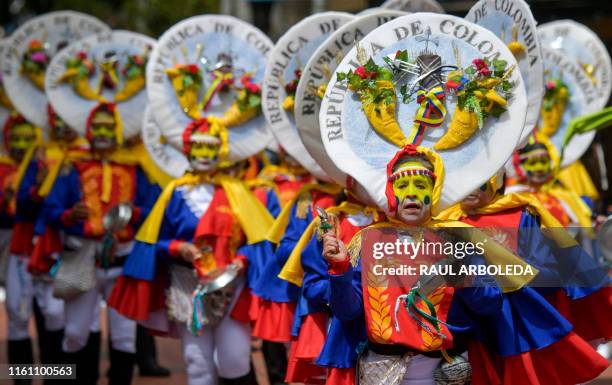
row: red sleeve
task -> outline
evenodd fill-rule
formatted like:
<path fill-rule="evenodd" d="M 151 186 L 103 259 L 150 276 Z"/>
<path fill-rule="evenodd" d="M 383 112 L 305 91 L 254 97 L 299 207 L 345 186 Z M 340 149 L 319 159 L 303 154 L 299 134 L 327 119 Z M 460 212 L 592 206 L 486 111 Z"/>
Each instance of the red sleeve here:
<path fill-rule="evenodd" d="M 41 197 L 38 193 L 38 186 L 32 186 L 30 190 L 30 198 L 35 202 L 41 202 L 43 201 L 43 197 Z"/>
<path fill-rule="evenodd" d="M 137 224 L 139 221 L 142 214 L 142 211 L 140 207 L 134 206 L 132 208 L 132 215 L 130 219 L 130 223 L 133 224 Z"/>
<path fill-rule="evenodd" d="M 331 275 L 341 275 L 345 273 L 348 269 L 350 265 L 350 261 L 347 255 L 347 258 L 343 261 L 338 261 L 328 262 L 328 273 Z"/>
<path fill-rule="evenodd" d="M 76 224 L 76 223 L 69 218 L 72 212 L 72 209 L 66 209 L 68 210 L 64 210 L 63 214 L 61 215 L 60 219 L 66 228 L 67 227 Z"/>
<path fill-rule="evenodd" d="M 169 244 L 168 251 L 170 256 L 174 258 L 179 258 L 180 256 L 180 247 L 184 242 L 185 241 L 175 240 L 171 240 Z"/>

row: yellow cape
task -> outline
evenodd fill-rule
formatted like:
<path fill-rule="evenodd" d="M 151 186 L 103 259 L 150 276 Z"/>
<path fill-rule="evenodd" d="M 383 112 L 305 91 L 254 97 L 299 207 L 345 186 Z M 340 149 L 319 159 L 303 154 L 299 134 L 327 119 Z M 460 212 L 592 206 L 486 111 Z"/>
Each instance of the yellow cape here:
<path fill-rule="evenodd" d="M 247 238 L 249 244 L 257 243 L 264 240 L 269 229 L 272 225 L 273 219 L 261 202 L 251 193 L 243 182 L 237 179 L 221 174 L 213 176 L 207 175 L 197 175 L 188 173 L 182 177 L 170 182 L 164 189 L 148 216 L 136 235 L 136 240 L 152 244 L 157 242 L 160 228 L 168 204 L 175 188 L 182 185 L 195 185 L 203 183 L 214 183 L 220 185 L 224 190 L 233 213 L 237 218 Z"/>
<path fill-rule="evenodd" d="M 490 203 L 483 207 L 475 210 L 475 213 L 484 215 L 496 213 L 515 208 L 526 207 L 531 210 L 540 217 L 542 227 L 545 235 L 552 239 L 561 247 L 570 247 L 578 244 L 567 232 L 557 220 L 542 204 L 532 193 L 512 193 L 496 196 Z M 460 221 L 470 215 L 462 208 L 460 204 L 456 204 L 436 216 L 436 220 L 447 220 Z"/>
<path fill-rule="evenodd" d="M 280 278 L 298 286 L 302 286 L 303 277 L 304 273 L 301 261 L 301 255 L 303 250 L 314 235 L 316 230 L 319 227 L 320 221 L 318 217 L 310 223 L 298 241 L 278 276 Z M 374 220 L 378 221 L 378 214 L 377 209 L 346 201 L 337 206 L 326 209 L 327 214 L 338 215 L 342 213 L 349 215 L 353 215 L 362 212 L 373 216 Z"/>
<path fill-rule="evenodd" d="M 331 194 L 338 194 L 342 189 L 340 186 L 327 184 L 306 184 L 301 187 L 297 194 L 285 205 L 269 230 L 266 239 L 275 244 L 278 244 L 284 234 L 290 218 L 291 211 L 301 195 L 311 191 L 316 190 Z"/>

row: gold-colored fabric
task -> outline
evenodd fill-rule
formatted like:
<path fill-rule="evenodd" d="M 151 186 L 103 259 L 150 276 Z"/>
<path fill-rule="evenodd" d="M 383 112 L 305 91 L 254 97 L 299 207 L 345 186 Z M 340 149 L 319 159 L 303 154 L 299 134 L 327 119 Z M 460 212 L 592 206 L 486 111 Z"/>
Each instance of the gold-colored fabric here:
<path fill-rule="evenodd" d="M 213 176 L 189 173 L 171 182 L 165 187 L 151 211 L 136 235 L 136 240 L 152 244 L 157 242 L 160 228 L 168 204 L 176 187 L 183 185 L 196 185 L 204 183 L 214 183 L 220 185 L 224 190 L 233 213 L 237 218 L 247 238 L 247 243 L 252 244 L 264 240 L 267 233 L 273 222 L 272 218 L 261 202 L 251 193 L 243 182 L 237 179 L 221 174 Z"/>
<path fill-rule="evenodd" d="M 339 185 L 331 184 L 305 184 L 300 189 L 296 195 L 282 208 L 281 212 L 277 217 L 273 224 L 270 228 L 266 238 L 269 241 L 275 244 L 279 243 L 289 222 L 291 211 L 301 195 L 312 190 L 317 190 L 334 195 L 339 193 L 342 189 Z"/>
<path fill-rule="evenodd" d="M 497 196 L 485 206 L 474 210 L 475 214 L 487 215 L 496 213 L 515 208 L 526 207 L 540 217 L 543 233 L 553 240 L 561 247 L 568 247 L 575 246 L 577 243 L 567 232 L 554 216 L 545 208 L 535 195 L 528 193 L 511 193 Z M 436 220 L 451 220 L 460 221 L 470 215 L 462 208 L 460 204 L 456 204 L 436 216 Z"/>
<path fill-rule="evenodd" d="M 579 160 L 562 169 L 561 169 L 557 177 L 560 182 L 568 189 L 581 196 L 586 196 L 595 201 L 600 199 L 599 193 L 594 183 L 581 161 Z"/>
<path fill-rule="evenodd" d="M 301 287 L 303 279 L 304 273 L 301 261 L 301 254 L 314 235 L 320 224 L 318 216 L 307 227 L 297 243 L 278 276 L 280 278 Z M 338 206 L 334 206 L 325 210 L 329 215 L 338 215 L 343 213 L 347 215 L 353 215 L 362 212 L 373 217 L 374 221 L 378 221 L 378 213 L 376 209 L 358 204 L 345 201 Z"/>

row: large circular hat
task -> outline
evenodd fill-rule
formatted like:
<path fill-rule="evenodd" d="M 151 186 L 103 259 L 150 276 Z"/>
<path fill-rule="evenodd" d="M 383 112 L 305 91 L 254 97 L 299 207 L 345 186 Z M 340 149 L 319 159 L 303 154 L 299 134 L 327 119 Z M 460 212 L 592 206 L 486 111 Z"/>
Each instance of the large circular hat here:
<path fill-rule="evenodd" d="M 399 10 L 412 13 L 421 12 L 445 13 L 443 7 L 435 0 L 387 0 L 380 6 L 383 8 Z"/>
<path fill-rule="evenodd" d="M 0 39 L 0 127 L 4 127 L 6 123 L 10 117 L 12 112 L 14 108 L 11 101 L 6 92 L 3 81 L 2 74 L 2 63 L 1 59 L 3 55 L 3 51 L 8 47 L 8 38 L 3 38 L 5 39 Z M 4 145 L 0 145 L 0 156 L 6 156 L 6 150 Z"/>
<path fill-rule="evenodd" d="M 354 46 L 355 42 L 361 40 L 371 31 L 383 24 L 397 17 L 405 15 L 405 12 L 394 10 L 379 9 L 346 23 L 339 28 L 322 44 L 314 52 L 304 67 L 295 95 L 295 120 L 302 143 L 310 155 L 322 169 L 326 175 L 339 185 L 346 186 L 348 175 L 339 169 L 325 151 L 319 123 L 319 115 L 322 93 L 330 80 L 333 73 L 344 56 Z"/>
<path fill-rule="evenodd" d="M 544 60 L 546 89 L 541 119 L 538 125 L 538 131 L 548 137 L 559 153 L 561 153 L 564 140 L 572 119 L 598 111 L 601 107 L 599 96 L 599 91 L 591 81 L 578 62 L 569 57 L 561 51 L 543 47 L 542 51 Z M 574 135 L 564 150 L 561 167 L 567 166 L 580 158 L 589 147 L 595 135 L 595 130 L 582 134 Z"/>
<path fill-rule="evenodd" d="M 183 153 L 168 143 L 162 133 L 161 127 L 156 122 L 151 111 L 150 106 L 146 108 L 142 131 L 142 140 L 145 147 L 154 161 L 161 170 L 172 177 L 177 178 L 182 176 L 189 167 L 189 162 Z"/>
<path fill-rule="evenodd" d="M 514 56 L 501 40 L 484 28 L 457 17 L 428 13 L 418 13 L 397 18 L 375 29 L 345 56 L 328 85 L 321 108 L 320 119 L 321 134 L 327 153 L 340 169 L 357 180 L 382 209 L 392 211 L 388 194 L 389 166 L 394 164 L 403 149 L 410 153 L 416 146 L 441 169 L 434 187 L 434 206 L 439 210 L 452 205 L 480 186 L 499 170 L 512 153 L 519 139 L 526 116 L 526 92 Z"/>
<path fill-rule="evenodd" d="M 4 126 L 4 124 L 9 117 L 11 112 L 13 108 L 12 102 L 7 94 L 5 89 L 3 75 L 2 67 L 2 63 L 0 60 L 0 127 Z M 8 40 L 9 39 L 5 38 L 0 40 L 0 59 L 8 45 Z"/>
<path fill-rule="evenodd" d="M 102 104 L 111 104 L 120 119 L 123 138 L 130 138 L 140 134 L 147 100 L 146 93 L 145 70 L 150 53 L 156 42 L 150 37 L 130 31 L 115 30 L 90 36 L 73 43 L 58 53 L 52 60 L 47 70 L 45 85 L 51 104 L 60 117 L 81 134 L 85 135 L 92 111 Z"/>
<path fill-rule="evenodd" d="M 335 31 L 343 24 L 353 19 L 355 16 L 345 13 L 331 12 L 325 12 L 313 15 L 302 20 L 287 31 L 277 42 L 270 56 L 269 63 L 264 76 L 263 91 L 265 98 L 263 104 L 263 111 L 274 135 L 282 147 L 305 168 L 315 176 L 323 180 L 330 180 L 317 162 L 308 152 L 304 146 L 297 131 L 293 106 L 294 96 L 303 67 L 318 47 Z"/>
<path fill-rule="evenodd" d="M 582 70 L 594 84 L 597 89 L 598 98 L 595 102 L 599 109 L 607 105 L 612 89 L 612 62 L 609 53 L 604 44 L 594 32 L 584 25 L 571 20 L 560 20 L 539 25 L 538 30 L 539 38 L 543 47 L 547 47 L 561 52 L 573 60 L 577 61 Z"/>
<path fill-rule="evenodd" d="M 265 119 L 259 112 L 262 101 L 260 86 L 273 45 L 267 36 L 254 26 L 232 16 L 204 15 L 189 18 L 178 23 L 165 32 L 159 39 L 157 47 L 151 54 L 151 64 L 147 67 L 148 95 L 152 115 L 162 129 L 163 138 L 177 150 L 183 149 L 183 133 L 187 126 L 199 119 L 210 117 L 224 117 L 229 132 L 227 160 L 238 161 L 259 152 L 270 142 L 271 138 Z"/>
<path fill-rule="evenodd" d="M 4 51 L 1 59 L 3 63 L 3 79 L 6 90 L 16 109 L 29 121 L 42 128 L 48 128 L 48 111 L 47 107 L 48 99 L 45 93 L 45 72 L 53 57 L 68 44 L 94 34 L 110 31 L 108 26 L 96 18 L 82 13 L 70 11 L 60 11 L 49 13 L 30 19 L 18 28 L 11 36 L 9 40 L 9 48 Z"/>
<path fill-rule="evenodd" d="M 503 41 L 513 53 L 519 65 L 520 72 L 526 86 L 528 106 L 526 119 L 519 146 L 525 143 L 538 121 L 544 93 L 544 67 L 540 44 L 538 39 L 537 24 L 527 3 L 522 0 L 509 0 L 502 2 L 491 0 L 479 0 L 470 10 L 465 18 L 491 31 Z"/>

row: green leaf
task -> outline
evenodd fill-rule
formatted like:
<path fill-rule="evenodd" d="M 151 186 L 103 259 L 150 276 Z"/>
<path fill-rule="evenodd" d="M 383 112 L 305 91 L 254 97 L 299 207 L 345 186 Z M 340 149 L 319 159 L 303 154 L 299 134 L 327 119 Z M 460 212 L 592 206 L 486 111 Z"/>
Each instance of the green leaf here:
<path fill-rule="evenodd" d="M 365 71 L 368 72 L 377 71 L 378 67 L 371 57 L 364 67 Z"/>
<path fill-rule="evenodd" d="M 473 66 L 469 66 L 464 70 L 465 74 L 469 75 L 470 76 L 474 75 L 476 71 L 474 67 Z"/>
<path fill-rule="evenodd" d="M 337 78 L 338 81 L 342 81 L 346 79 L 347 75 L 345 74 L 347 73 L 339 72 L 336 74 Z"/>
<path fill-rule="evenodd" d="M 257 107 L 261 105 L 261 98 L 259 95 L 255 94 L 250 94 L 248 100 L 248 105 L 251 107 Z"/>
<path fill-rule="evenodd" d="M 408 54 L 407 50 L 401 50 L 399 56 L 398 56 L 395 58 L 401 61 L 408 62 L 409 60 Z"/>

